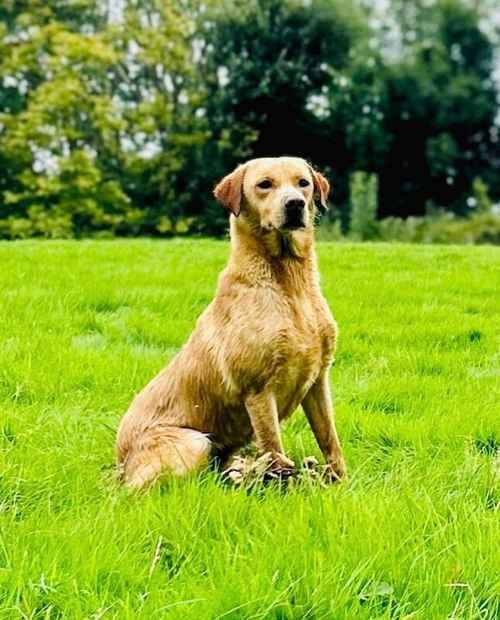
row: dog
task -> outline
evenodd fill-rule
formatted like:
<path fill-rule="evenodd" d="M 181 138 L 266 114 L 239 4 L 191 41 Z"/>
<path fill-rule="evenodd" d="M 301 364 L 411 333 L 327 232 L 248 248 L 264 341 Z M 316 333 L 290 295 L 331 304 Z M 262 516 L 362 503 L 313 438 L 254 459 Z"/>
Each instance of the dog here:
<path fill-rule="evenodd" d="M 219 278 L 216 296 L 200 317 L 192 334 L 179 353 L 135 398 L 120 424 L 117 440 L 117 456 L 123 482 L 134 489 L 147 486 L 163 475 L 183 476 L 204 466 L 216 455 L 224 464 L 241 448 L 253 440 L 260 453 L 270 456 L 268 470 L 282 474 L 294 473 L 294 463 L 285 455 L 279 424 L 301 405 L 326 461 L 325 470 L 332 481 L 344 477 L 346 468 L 334 421 L 329 381 L 329 371 L 335 350 L 337 327 L 320 289 L 314 242 L 314 224 L 317 211 L 327 209 L 329 182 L 303 159 L 291 157 L 253 159 L 241 165 L 219 182 L 214 191 L 216 200 L 230 211 L 231 254 L 227 265 Z"/>

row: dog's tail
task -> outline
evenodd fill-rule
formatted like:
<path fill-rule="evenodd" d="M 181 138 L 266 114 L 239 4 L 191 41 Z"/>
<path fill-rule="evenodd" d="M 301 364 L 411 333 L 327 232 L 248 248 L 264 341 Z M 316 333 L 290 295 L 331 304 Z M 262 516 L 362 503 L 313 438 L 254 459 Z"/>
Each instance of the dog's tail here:
<path fill-rule="evenodd" d="M 122 480 L 129 487 L 138 489 L 150 484 L 164 474 L 179 477 L 184 476 L 206 464 L 212 450 L 212 443 L 207 435 L 194 429 L 171 426 L 157 422 L 131 437 L 124 428 L 120 428 L 117 445 L 118 461 Z"/>

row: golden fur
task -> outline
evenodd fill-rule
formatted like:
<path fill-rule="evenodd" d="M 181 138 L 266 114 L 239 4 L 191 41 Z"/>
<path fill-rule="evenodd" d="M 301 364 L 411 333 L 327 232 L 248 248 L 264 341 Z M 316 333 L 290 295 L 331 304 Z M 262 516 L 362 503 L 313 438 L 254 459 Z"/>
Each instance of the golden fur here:
<path fill-rule="evenodd" d="M 315 195 L 324 209 L 329 189 L 328 181 L 300 158 L 258 158 L 240 166 L 217 185 L 214 193 L 219 202 L 230 210 L 231 255 L 227 266 L 220 276 L 216 296 L 197 321 L 195 329 L 181 351 L 134 399 L 119 428 L 117 443 L 118 459 L 124 480 L 130 486 L 140 488 L 167 472 L 178 476 L 203 466 L 213 454 L 227 456 L 254 439 L 261 453 L 271 453 L 270 468 L 289 469 L 294 465 L 285 455 L 278 424 L 301 404 L 324 456 L 332 479 L 340 478 L 346 470 L 333 419 L 328 373 L 334 353 L 337 328 L 320 290 L 314 245 Z M 300 227 L 286 228 L 287 207 L 293 199 L 305 202 Z"/>

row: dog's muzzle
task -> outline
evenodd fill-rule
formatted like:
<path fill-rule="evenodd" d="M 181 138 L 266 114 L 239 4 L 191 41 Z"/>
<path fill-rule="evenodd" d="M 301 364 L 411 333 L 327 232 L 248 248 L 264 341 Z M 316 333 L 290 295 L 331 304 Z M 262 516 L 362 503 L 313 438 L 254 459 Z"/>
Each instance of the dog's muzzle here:
<path fill-rule="evenodd" d="M 287 230 L 293 230 L 305 227 L 305 201 L 301 198 L 294 198 L 286 201 L 284 206 L 285 214 L 284 223 L 282 227 Z"/>

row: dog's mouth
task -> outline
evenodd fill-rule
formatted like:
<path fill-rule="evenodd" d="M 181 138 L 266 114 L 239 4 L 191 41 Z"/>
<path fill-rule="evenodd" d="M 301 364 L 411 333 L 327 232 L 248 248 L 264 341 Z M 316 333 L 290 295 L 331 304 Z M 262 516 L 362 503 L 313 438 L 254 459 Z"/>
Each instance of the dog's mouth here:
<path fill-rule="evenodd" d="M 273 222 L 261 223 L 261 228 L 264 233 L 269 233 L 275 231 L 286 235 L 295 231 L 305 230 L 308 227 L 302 216 L 296 217 L 288 217 L 282 222 L 278 224 Z"/>
<path fill-rule="evenodd" d="M 282 224 L 281 230 L 286 231 L 288 232 L 297 230 L 304 229 L 306 226 L 303 220 L 289 220 L 287 219 L 283 225 Z"/>
<path fill-rule="evenodd" d="M 285 234 L 285 235 L 293 232 L 306 229 L 306 224 L 303 222 L 286 222 L 278 226 L 271 224 L 264 225 L 260 226 L 264 233 L 270 233 L 274 231 Z"/>

